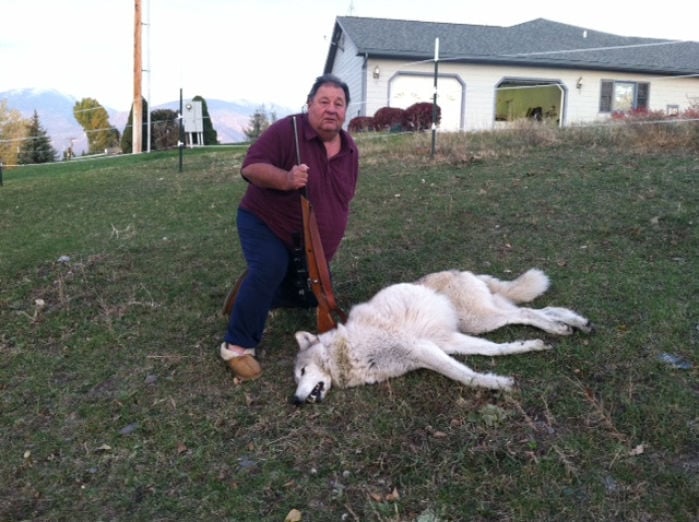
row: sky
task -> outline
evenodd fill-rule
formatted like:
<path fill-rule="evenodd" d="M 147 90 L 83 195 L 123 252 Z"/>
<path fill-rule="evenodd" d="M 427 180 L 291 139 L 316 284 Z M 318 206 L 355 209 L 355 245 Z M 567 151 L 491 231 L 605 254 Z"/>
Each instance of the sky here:
<path fill-rule="evenodd" d="M 200 95 L 206 99 L 245 100 L 259 105 L 272 104 L 299 110 L 315 77 L 322 74 L 336 17 L 346 15 L 496 26 L 509 26 L 540 18 L 624 36 L 699 41 L 699 26 L 687 0 L 664 0 L 654 5 L 618 0 L 589 0 L 573 3 L 556 0 L 141 0 L 143 28 L 143 60 L 142 93 L 153 106 L 179 99 L 181 89 L 185 100 Z M 129 111 L 134 93 L 134 0 L 0 0 L 0 92 L 17 89 L 54 89 L 77 99 L 91 97 L 107 108 Z"/>

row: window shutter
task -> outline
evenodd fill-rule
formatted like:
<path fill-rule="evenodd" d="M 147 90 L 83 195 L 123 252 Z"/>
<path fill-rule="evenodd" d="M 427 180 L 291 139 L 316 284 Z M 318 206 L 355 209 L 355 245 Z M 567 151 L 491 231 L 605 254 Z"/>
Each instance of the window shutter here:
<path fill-rule="evenodd" d="M 637 85 L 636 106 L 636 109 L 644 110 L 648 109 L 649 92 L 650 88 L 650 83 L 646 82 L 639 82 Z"/>
<path fill-rule="evenodd" d="M 613 81 L 605 80 L 601 80 L 600 102 L 599 111 L 605 113 L 611 112 L 612 108 L 612 104 L 613 88 L 614 84 Z"/>

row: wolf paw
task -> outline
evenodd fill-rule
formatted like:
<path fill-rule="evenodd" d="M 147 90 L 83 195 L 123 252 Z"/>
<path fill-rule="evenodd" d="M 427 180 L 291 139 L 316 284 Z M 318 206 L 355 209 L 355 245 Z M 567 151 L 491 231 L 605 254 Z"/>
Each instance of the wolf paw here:
<path fill-rule="evenodd" d="M 556 335 L 563 336 L 568 336 L 574 334 L 574 328 L 570 324 L 563 322 L 559 321 L 555 321 L 552 325 L 551 330 L 550 328 L 549 333 Z"/>
<path fill-rule="evenodd" d="M 553 348 L 553 346 L 544 342 L 543 340 L 539 339 L 535 339 L 529 340 L 518 341 L 524 350 L 529 351 L 537 351 L 548 350 Z"/>
<path fill-rule="evenodd" d="M 584 333 L 593 333 L 595 330 L 595 328 L 591 321 L 587 321 L 586 323 L 577 325 L 576 326 L 577 329 Z"/>
<path fill-rule="evenodd" d="M 507 391 L 511 391 L 515 384 L 515 380 L 510 377 L 505 377 L 497 376 L 495 383 L 497 385 L 492 388 Z"/>
<path fill-rule="evenodd" d="M 555 307 L 546 307 L 541 310 L 552 323 L 550 330 L 545 328 L 549 333 L 559 335 L 569 335 L 573 334 L 575 330 L 579 330 L 585 333 L 589 333 L 594 330 L 591 322 L 586 318 L 567 308 Z"/>

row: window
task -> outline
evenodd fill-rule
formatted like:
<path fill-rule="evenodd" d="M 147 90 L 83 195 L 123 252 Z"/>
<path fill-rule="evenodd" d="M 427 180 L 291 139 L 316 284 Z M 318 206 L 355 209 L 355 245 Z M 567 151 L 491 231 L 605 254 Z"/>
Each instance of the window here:
<path fill-rule="evenodd" d="M 600 112 L 628 112 L 634 110 L 644 110 L 648 108 L 648 104 L 650 87 L 650 83 L 646 82 L 617 81 L 609 80 L 604 80 L 601 82 L 600 101 Z"/>

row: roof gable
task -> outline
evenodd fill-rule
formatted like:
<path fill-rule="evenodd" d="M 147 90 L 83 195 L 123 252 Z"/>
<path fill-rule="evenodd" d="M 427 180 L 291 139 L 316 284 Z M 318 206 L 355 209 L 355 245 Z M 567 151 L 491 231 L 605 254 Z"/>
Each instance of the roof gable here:
<path fill-rule="evenodd" d="M 551 21 L 541 18 L 509 27 L 490 26 L 358 17 L 337 17 L 332 43 L 326 67 L 331 66 L 339 38 L 343 33 L 353 41 L 361 55 L 409 60 L 433 59 L 435 38 L 439 38 L 439 58 L 443 61 L 510 64 L 602 69 L 669 74 L 699 74 L 699 42 L 676 42 L 657 39 L 620 36 Z"/>

